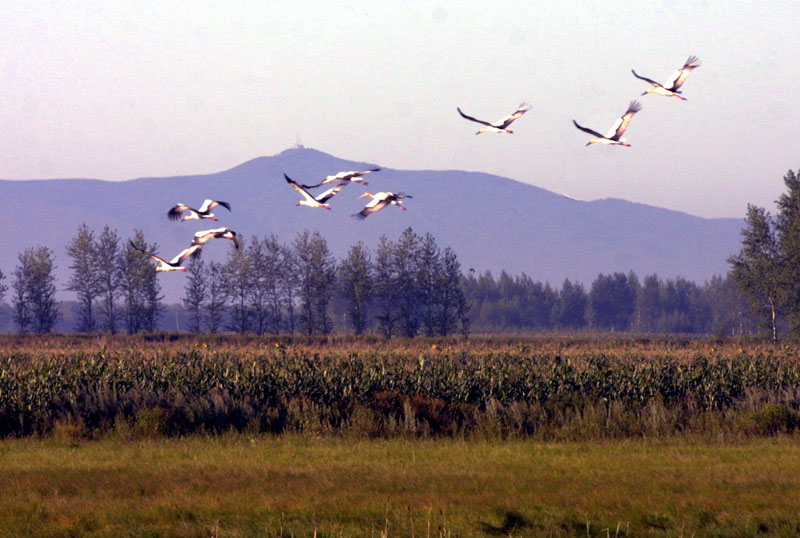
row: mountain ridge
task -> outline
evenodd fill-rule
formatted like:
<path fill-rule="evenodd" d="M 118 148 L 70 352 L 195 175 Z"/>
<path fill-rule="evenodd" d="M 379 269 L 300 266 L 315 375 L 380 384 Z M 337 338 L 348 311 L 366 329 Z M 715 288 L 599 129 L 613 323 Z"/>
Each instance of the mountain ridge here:
<path fill-rule="evenodd" d="M 295 206 L 300 196 L 284 182 L 283 172 L 305 184 L 341 170 L 367 169 L 381 164 L 342 159 L 312 148 L 291 148 L 272 156 L 258 156 L 221 172 L 167 177 L 144 177 L 121 181 L 90 179 L 0 180 L 0 195 L 8 202 L 0 223 L 9 232 L 0 237 L 0 247 L 6 254 L 0 263 L 3 273 L 11 274 L 18 252 L 40 243 L 53 249 L 57 257 L 59 288 L 64 289 L 69 263 L 64 248 L 83 221 L 98 234 L 106 223 L 124 238 L 132 236 L 134 229 L 141 228 L 149 242 L 158 242 L 160 253 L 168 258 L 186 246 L 194 231 L 226 225 L 247 237 L 274 234 L 286 244 L 302 229 L 320 230 L 339 259 L 359 240 L 373 250 L 381 234 L 394 241 L 408 225 L 420 234 L 431 232 L 440 247 L 451 246 L 465 268 L 526 274 L 537 280 L 559 283 L 566 278 L 588 284 L 600 273 L 633 270 L 641 276 L 655 272 L 664 278 L 680 276 L 699 282 L 727 271 L 727 257 L 739 249 L 742 219 L 709 218 L 612 197 L 582 202 L 521 181 L 476 171 L 446 170 L 402 170 L 386 168 L 367 177 L 370 186 L 349 185 L 331 201 L 332 212 Z M 195 206 L 207 197 L 231 202 L 232 211 L 217 212 L 220 223 L 171 223 L 166 218 L 167 209 L 179 201 Z M 405 213 L 391 206 L 359 223 L 350 217 L 364 206 L 359 194 L 384 190 L 411 194 Z M 168 301 L 180 298 L 185 279 L 161 278 Z M 212 244 L 203 253 L 210 259 L 224 259 L 227 245 Z"/>

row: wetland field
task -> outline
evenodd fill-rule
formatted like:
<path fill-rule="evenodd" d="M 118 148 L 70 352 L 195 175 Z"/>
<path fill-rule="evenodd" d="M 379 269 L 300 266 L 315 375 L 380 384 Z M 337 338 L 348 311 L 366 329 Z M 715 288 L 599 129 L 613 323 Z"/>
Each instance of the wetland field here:
<path fill-rule="evenodd" d="M 793 536 L 800 532 L 800 357 L 794 344 L 671 338 L 572 336 L 391 340 L 372 338 L 255 338 L 158 334 L 149 336 L 2 336 L 0 350 L 0 536 L 672 536 Z"/>

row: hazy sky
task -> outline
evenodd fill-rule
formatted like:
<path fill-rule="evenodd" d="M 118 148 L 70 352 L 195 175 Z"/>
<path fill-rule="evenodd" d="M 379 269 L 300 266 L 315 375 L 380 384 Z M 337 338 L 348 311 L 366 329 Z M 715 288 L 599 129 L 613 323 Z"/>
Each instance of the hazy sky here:
<path fill-rule="evenodd" d="M 370 1 L 320 2 L 114 2 L 81 0 L 56 2 L 3 1 L 0 40 L 0 179 L 79 177 L 114 179 L 218 172 L 260 155 L 273 155 L 299 142 L 345 159 L 362 160 L 393 168 L 477 170 L 511 177 L 581 200 L 616 197 L 706 216 L 743 217 L 747 202 L 769 207 L 784 190 L 782 178 L 786 170 L 800 168 L 800 1 L 615 2 L 582 0 L 555 2 L 376 2 Z M 648 85 L 632 77 L 630 70 L 662 82 L 693 53 L 703 60 L 682 88 L 688 101 L 646 95 L 625 136 L 633 147 L 584 146 L 589 137 L 572 126 L 572 119 L 604 133 Z M 515 135 L 473 134 L 478 126 L 459 118 L 455 108 L 494 122 L 527 100 L 534 108 L 514 125 Z"/>

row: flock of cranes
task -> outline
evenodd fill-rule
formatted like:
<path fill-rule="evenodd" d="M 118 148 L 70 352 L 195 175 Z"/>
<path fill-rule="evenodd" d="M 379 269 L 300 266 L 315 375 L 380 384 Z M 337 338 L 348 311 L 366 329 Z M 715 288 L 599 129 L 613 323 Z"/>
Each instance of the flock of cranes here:
<path fill-rule="evenodd" d="M 652 88 L 648 88 L 642 95 L 643 96 L 649 93 L 669 97 L 676 97 L 682 100 L 687 100 L 681 94 L 680 88 L 684 83 L 693 69 L 701 65 L 700 59 L 695 56 L 690 56 L 682 67 L 675 71 L 663 85 L 650 79 L 638 75 L 635 70 L 631 70 L 634 76 L 651 84 Z M 598 132 L 580 125 L 573 119 L 573 124 L 580 130 L 593 136 L 586 145 L 597 143 L 607 145 L 618 145 L 631 147 L 622 136 L 626 130 L 633 116 L 641 110 L 641 104 L 635 100 L 630 103 L 628 108 L 604 136 Z"/>
<path fill-rule="evenodd" d="M 302 199 L 295 205 L 331 210 L 329 201 L 351 183 L 369 184 L 363 178 L 368 174 L 380 171 L 380 167 L 363 171 L 348 171 L 326 176 L 323 180 L 314 185 L 300 184 L 284 173 L 285 181 L 301 195 Z M 155 271 L 187 271 L 181 264 L 188 258 L 199 256 L 204 245 L 213 238 L 221 238 L 233 241 L 237 250 L 240 245 L 236 232 L 226 227 L 196 232 L 190 245 L 169 262 L 131 242 L 132 249 L 157 261 Z M 681 68 L 677 69 L 664 84 L 639 75 L 632 69 L 633 76 L 652 85 L 642 95 L 652 94 L 686 100 L 681 94 L 680 89 L 693 70 L 702 64 L 697 56 L 690 56 Z M 585 146 L 593 144 L 631 146 L 622 137 L 635 114 L 641 110 L 641 104 L 633 99 L 625 112 L 605 135 L 572 121 L 576 128 L 592 136 Z M 227 202 L 206 199 L 198 210 L 179 202 L 167 212 L 168 219 L 176 221 L 199 220 L 218 220 L 211 211 L 217 206 L 232 210 Z M 495 122 L 489 122 L 467 115 L 457 106 L 457 111 L 464 119 L 483 125 L 475 134 L 490 133 L 514 134 L 509 126 L 531 109 L 531 105 L 523 101 L 513 113 Z M 402 200 L 413 196 L 398 192 L 379 192 L 375 194 L 365 192 L 357 198 L 371 198 L 364 208 L 352 216 L 361 220 L 391 204 L 405 211 Z M 308 190 L 332 184 L 330 188 L 315 196 Z"/>
<path fill-rule="evenodd" d="M 180 271 L 186 272 L 186 268 L 181 265 L 186 259 L 200 256 L 203 246 L 212 239 L 219 238 L 231 240 L 238 250 L 240 244 L 236 232 L 226 227 L 200 231 L 194 234 L 191 244 L 169 261 L 158 256 L 137 245 L 133 241 L 129 241 L 132 248 L 139 253 L 156 261 L 155 271 L 159 272 Z M 200 207 L 196 209 L 182 203 L 175 204 L 166 214 L 170 220 L 206 220 L 219 221 L 210 210 L 220 205 L 230 211 L 230 205 L 226 202 L 206 199 Z M 188 210 L 188 215 L 181 217 Z"/>

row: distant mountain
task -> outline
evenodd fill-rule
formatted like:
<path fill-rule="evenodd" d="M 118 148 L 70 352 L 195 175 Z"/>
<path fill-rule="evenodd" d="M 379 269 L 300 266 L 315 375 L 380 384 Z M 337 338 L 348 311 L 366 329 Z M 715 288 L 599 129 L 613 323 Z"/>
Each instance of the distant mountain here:
<path fill-rule="evenodd" d="M 705 219 L 678 212 L 616 199 L 580 202 L 522 182 L 483 173 L 456 171 L 411 171 L 386 169 L 366 177 L 370 186 L 350 185 L 332 200 L 332 211 L 294 206 L 300 197 L 283 179 L 284 172 L 307 185 L 337 171 L 366 169 L 380 164 L 343 160 L 313 149 L 295 148 L 271 157 L 259 157 L 226 171 L 204 175 L 137 179 L 120 182 L 80 179 L 0 181 L 0 196 L 4 202 L 0 223 L 5 232 L 0 238 L 0 269 L 10 276 L 22 248 L 45 244 L 57 254 L 59 284 L 62 289 L 69 273 L 65 246 L 84 222 L 98 234 L 105 224 L 117 229 L 124 239 L 140 227 L 149 241 L 158 243 L 161 255 L 168 259 L 185 247 L 195 231 L 225 225 L 246 236 L 275 234 L 287 244 L 303 229 L 319 230 L 339 258 L 358 240 L 373 249 L 382 233 L 394 241 L 408 225 L 420 234 L 431 232 L 440 246 L 452 246 L 465 270 L 520 273 L 558 285 L 566 278 L 589 283 L 600 273 L 634 270 L 639 276 L 656 273 L 663 277 L 681 276 L 700 282 L 714 275 L 727 273 L 726 257 L 739 249 L 742 219 Z M 231 203 L 232 213 L 217 207 L 218 222 L 170 222 L 165 215 L 173 203 L 199 204 L 207 197 Z M 406 202 L 407 212 L 391 207 L 360 222 L 350 217 L 364 206 L 357 196 L 366 191 L 402 191 L 414 196 Z M 182 297 L 186 275 L 173 273 L 160 276 L 169 303 Z M 231 243 L 220 241 L 208 245 L 203 254 L 207 259 L 223 259 Z"/>

